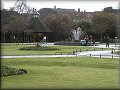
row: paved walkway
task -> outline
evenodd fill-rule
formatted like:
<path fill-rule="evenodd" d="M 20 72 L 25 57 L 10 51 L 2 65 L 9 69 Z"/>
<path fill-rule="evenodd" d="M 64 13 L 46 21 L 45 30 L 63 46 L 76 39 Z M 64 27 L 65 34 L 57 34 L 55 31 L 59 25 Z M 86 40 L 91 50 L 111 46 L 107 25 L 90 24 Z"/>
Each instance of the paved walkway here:
<path fill-rule="evenodd" d="M 81 55 L 85 55 L 90 56 L 91 55 L 93 57 L 98 57 L 111 58 L 120 58 L 120 55 L 116 54 L 112 54 L 112 50 L 106 50 L 102 51 L 93 51 L 79 52 L 76 54 Z M 119 45 L 114 46 L 116 45 L 115 44 L 111 44 L 110 43 L 109 48 L 112 48 L 116 50 L 114 51 L 118 51 L 119 47 Z M 106 44 L 104 43 L 102 44 L 100 44 L 96 46 L 91 46 L 89 47 L 102 48 L 106 48 Z M 107 48 L 108 48 L 108 47 L 107 46 Z"/>
<path fill-rule="evenodd" d="M 98 57 L 111 58 L 119 58 L 119 55 L 110 53 L 113 51 L 109 50 L 105 50 L 103 51 L 88 51 L 82 52 L 78 52 L 77 55 L 82 56 L 86 56 L 84 55 L 88 56 L 93 57 Z"/>
<path fill-rule="evenodd" d="M 111 50 L 107 50 L 105 51 L 90 51 L 82 52 L 78 52 L 74 55 L 37 55 L 23 56 L 1 56 L 1 58 L 52 58 L 55 57 L 53 58 L 62 57 L 79 57 L 83 56 L 94 57 L 98 57 L 111 58 L 119 58 L 120 56 L 116 54 L 111 54 Z"/>
<path fill-rule="evenodd" d="M 1 58 L 46 58 L 59 57 L 77 57 L 84 56 L 88 56 L 91 57 L 89 56 L 94 57 L 98 57 L 111 58 L 119 58 L 120 56 L 120 55 L 114 54 L 111 53 L 111 50 L 105 50 L 103 51 L 92 51 L 78 52 L 74 54 L 76 55 L 37 55 L 23 56 L 1 56 Z M 106 48 L 105 44 L 101 44 L 103 45 L 93 46 L 89 46 L 92 47 L 105 48 Z M 110 45 L 109 49 L 110 48 L 118 49 L 118 44 L 115 48 L 115 45 Z M 42 45 L 45 46 L 53 46 L 53 44 L 44 44 L 46 45 Z"/>
<path fill-rule="evenodd" d="M 0 58 L 47 58 L 60 57 L 75 57 L 77 55 L 31 55 L 29 56 L 3 56 Z"/>
<path fill-rule="evenodd" d="M 96 46 L 92 46 L 90 47 L 102 48 L 106 48 L 106 44 L 104 43 L 102 44 L 100 44 Z M 109 45 L 109 48 L 119 49 L 119 45 L 116 45 L 116 47 L 113 43 Z M 107 48 L 108 48 L 108 47 L 107 46 Z"/>

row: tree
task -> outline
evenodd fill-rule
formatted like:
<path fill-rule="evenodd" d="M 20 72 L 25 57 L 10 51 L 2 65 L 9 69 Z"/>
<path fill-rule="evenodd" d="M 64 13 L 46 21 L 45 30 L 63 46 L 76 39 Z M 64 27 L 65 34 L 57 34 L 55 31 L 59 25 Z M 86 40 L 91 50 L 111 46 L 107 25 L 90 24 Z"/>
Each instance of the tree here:
<path fill-rule="evenodd" d="M 80 27 L 82 30 L 83 31 L 88 34 L 91 32 L 91 23 L 87 21 L 80 21 L 78 22 L 74 22 L 74 27 L 76 28 Z"/>
<path fill-rule="evenodd" d="M 7 38 L 5 38 L 7 33 L 8 33 L 9 26 L 10 20 L 10 16 L 13 15 L 17 15 L 18 13 L 14 11 L 8 11 L 4 9 L 2 9 L 1 11 L 0 9 L 1 15 L 1 33 L 4 33 L 0 35 L 2 35 L 2 42 L 6 42 Z"/>
<path fill-rule="evenodd" d="M 64 40 L 68 38 L 71 32 L 72 24 L 72 20 L 73 22 L 72 17 L 70 14 L 66 13 L 60 13 L 58 14 L 49 14 L 43 19 L 46 24 L 50 29 L 51 31 L 52 29 L 52 33 L 49 34 L 49 37 L 51 41 L 53 41 Z"/>
<path fill-rule="evenodd" d="M 25 32 L 27 29 L 28 31 L 29 24 L 27 19 L 21 15 L 13 15 L 15 16 L 10 16 L 9 27 L 9 31 L 13 33 L 11 34 L 16 34 L 16 38 L 18 43 L 19 43 L 20 39 L 24 38 L 20 36 L 24 36 L 22 35 L 24 31 Z"/>
<path fill-rule="evenodd" d="M 114 33 L 115 35 L 116 29 L 116 15 L 112 13 L 101 13 L 94 15 L 91 21 L 92 23 L 93 28 L 95 31 L 95 32 L 100 34 L 101 40 L 101 44 L 102 42 L 103 34 L 107 36 L 108 36 L 112 35 L 113 37 L 112 33 Z"/>
<path fill-rule="evenodd" d="M 4 37 L 4 42 L 7 42 L 5 40 L 5 36 L 7 36 L 6 40 L 10 42 L 12 42 L 14 38 L 14 35 L 16 35 L 17 42 L 19 42 L 21 38 L 24 38 L 20 36 L 23 36 L 22 33 L 27 30 L 28 30 L 29 25 L 28 21 L 29 22 L 28 18 L 23 15 L 20 14 L 15 11 L 13 11 L 1 10 L 1 20 L 2 28 L 1 28 L 3 33 L 4 33 L 4 35 L 2 38 Z M 7 35 L 5 35 L 5 34 L 9 34 Z"/>

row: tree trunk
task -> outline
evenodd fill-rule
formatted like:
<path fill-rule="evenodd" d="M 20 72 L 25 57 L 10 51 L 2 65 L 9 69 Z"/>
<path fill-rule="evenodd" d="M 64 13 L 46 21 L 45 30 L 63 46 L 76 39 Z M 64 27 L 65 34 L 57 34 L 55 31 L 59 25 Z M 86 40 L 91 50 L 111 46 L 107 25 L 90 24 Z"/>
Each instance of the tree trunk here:
<path fill-rule="evenodd" d="M 100 34 L 101 38 L 101 45 L 102 43 L 102 33 Z"/>
<path fill-rule="evenodd" d="M 19 46 L 19 33 L 17 33 L 17 42 Z"/>
<path fill-rule="evenodd" d="M 5 39 L 6 33 L 5 31 L 4 34 L 4 44 L 6 41 L 6 37 Z"/>

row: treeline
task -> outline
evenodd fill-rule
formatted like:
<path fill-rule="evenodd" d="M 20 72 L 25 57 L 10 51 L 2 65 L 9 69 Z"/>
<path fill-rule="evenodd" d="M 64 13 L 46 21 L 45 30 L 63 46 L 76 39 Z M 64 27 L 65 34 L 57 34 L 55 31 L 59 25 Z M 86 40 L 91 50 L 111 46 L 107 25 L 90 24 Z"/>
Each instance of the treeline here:
<path fill-rule="evenodd" d="M 76 19 L 72 14 L 68 13 L 51 13 L 47 14 L 44 18 L 41 18 L 47 26 L 52 32 L 48 33 L 48 41 L 50 42 L 59 41 L 63 41 L 69 38 L 70 37 L 71 39 L 71 36 L 70 35 L 73 30 L 79 28 L 77 27 L 81 27 L 81 29 L 89 35 L 91 34 L 96 41 L 99 41 L 104 42 L 104 38 L 108 36 L 111 40 L 111 41 L 117 36 L 118 24 L 118 15 L 113 13 L 106 13 L 100 12 L 102 13 L 97 13 L 93 15 L 90 22 L 81 20 L 74 20 Z M 14 11 L 11 11 L 1 10 L 1 27 L 2 25 L 1 32 L 1 38 L 2 42 L 33 42 L 33 34 L 34 30 L 30 27 L 32 27 L 31 15 L 27 14 L 20 14 Z"/>
<path fill-rule="evenodd" d="M 22 42 L 30 42 L 32 41 L 30 37 L 31 35 L 32 29 L 31 31 L 30 25 L 31 21 L 30 23 L 30 17 L 28 13 L 28 15 L 24 15 L 20 14 L 15 11 L 10 11 L 2 10 L 1 13 L 1 42 L 19 42 L 17 43 Z"/>
<path fill-rule="evenodd" d="M 57 14 L 49 14 L 43 19 L 46 24 L 53 32 L 52 31 L 53 35 L 48 37 L 52 39 L 50 40 L 55 40 L 55 39 L 52 38 L 56 38 L 56 40 L 60 40 L 64 40 L 69 38 L 71 33 L 73 30 L 79 28 L 77 27 L 81 27 L 81 29 L 89 35 L 93 35 L 93 38 L 97 41 L 104 42 L 106 37 L 109 37 L 112 43 L 113 41 L 113 39 L 117 36 L 118 28 L 117 29 L 118 25 L 118 15 L 113 13 L 106 13 L 100 12 L 102 13 L 97 13 L 92 16 L 94 17 L 92 17 L 90 22 L 83 20 L 75 20 L 75 19 L 72 15 L 67 13 Z"/>

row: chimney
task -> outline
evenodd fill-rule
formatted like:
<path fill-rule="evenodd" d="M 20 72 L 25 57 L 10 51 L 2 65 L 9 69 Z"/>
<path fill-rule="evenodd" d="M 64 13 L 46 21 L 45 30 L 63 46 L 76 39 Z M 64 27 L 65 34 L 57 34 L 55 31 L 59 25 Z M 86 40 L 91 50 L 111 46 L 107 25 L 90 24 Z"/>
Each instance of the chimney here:
<path fill-rule="evenodd" d="M 54 9 L 56 9 L 56 6 L 54 6 Z"/>
<path fill-rule="evenodd" d="M 78 12 L 80 12 L 80 8 L 78 8 Z"/>

